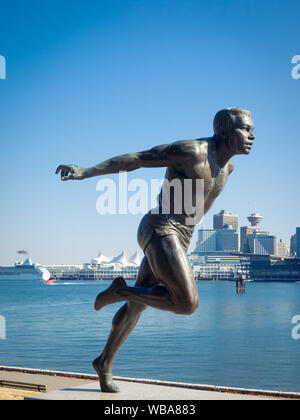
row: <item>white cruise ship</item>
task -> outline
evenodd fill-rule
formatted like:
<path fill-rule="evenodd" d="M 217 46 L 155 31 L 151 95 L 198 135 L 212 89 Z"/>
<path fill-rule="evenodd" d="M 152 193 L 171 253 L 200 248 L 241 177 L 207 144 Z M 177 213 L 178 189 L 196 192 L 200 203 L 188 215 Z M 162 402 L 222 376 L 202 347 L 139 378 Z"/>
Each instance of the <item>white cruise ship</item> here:
<path fill-rule="evenodd" d="M 0 266 L 0 280 L 48 280 L 50 277 L 50 272 L 44 267 L 38 264 L 33 264 L 31 259 L 28 258 L 22 262 L 16 262 L 13 267 L 6 267 Z"/>

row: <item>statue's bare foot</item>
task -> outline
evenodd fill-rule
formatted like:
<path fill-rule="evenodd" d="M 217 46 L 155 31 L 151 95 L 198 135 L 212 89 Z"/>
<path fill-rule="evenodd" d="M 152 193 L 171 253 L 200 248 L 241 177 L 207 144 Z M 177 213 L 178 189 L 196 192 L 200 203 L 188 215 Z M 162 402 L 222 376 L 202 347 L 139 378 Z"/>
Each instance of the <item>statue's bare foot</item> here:
<path fill-rule="evenodd" d="M 94 368 L 98 375 L 102 392 L 112 393 L 116 393 L 120 391 L 113 381 L 112 374 L 111 372 L 105 369 L 101 356 L 97 358 L 92 362 L 93 369 Z"/>
<path fill-rule="evenodd" d="M 126 287 L 127 285 L 125 281 L 122 277 L 117 277 L 112 283 L 110 287 L 103 292 L 100 293 L 96 298 L 94 306 L 96 311 L 100 310 L 103 307 L 110 304 L 114 303 L 118 301 L 118 297 L 116 295 L 117 291 L 122 287 Z"/>

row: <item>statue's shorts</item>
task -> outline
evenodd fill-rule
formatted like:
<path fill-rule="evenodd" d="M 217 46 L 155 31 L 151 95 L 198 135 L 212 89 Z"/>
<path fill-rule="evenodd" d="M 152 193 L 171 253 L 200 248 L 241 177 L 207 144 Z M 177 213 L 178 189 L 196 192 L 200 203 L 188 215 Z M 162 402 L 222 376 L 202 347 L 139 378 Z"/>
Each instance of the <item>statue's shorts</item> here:
<path fill-rule="evenodd" d="M 149 211 L 143 218 L 140 223 L 138 230 L 137 237 L 139 245 L 144 252 L 145 250 L 151 240 L 154 233 L 160 237 L 171 235 L 176 235 L 183 247 L 187 250 L 195 227 L 186 226 L 173 219 L 170 215 L 164 214 L 152 214 Z"/>

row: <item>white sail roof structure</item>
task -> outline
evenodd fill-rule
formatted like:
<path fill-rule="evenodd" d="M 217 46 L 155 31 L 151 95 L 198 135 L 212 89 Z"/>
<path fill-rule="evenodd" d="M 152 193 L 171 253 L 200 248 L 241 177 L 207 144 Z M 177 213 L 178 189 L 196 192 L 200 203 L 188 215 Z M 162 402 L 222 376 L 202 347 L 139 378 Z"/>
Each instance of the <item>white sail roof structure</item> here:
<path fill-rule="evenodd" d="M 137 251 L 129 258 L 129 261 L 133 264 L 137 266 L 140 266 L 142 261 L 142 257 L 139 255 Z"/>
<path fill-rule="evenodd" d="M 131 265 L 130 260 L 129 262 L 128 258 L 126 254 L 124 249 L 119 255 L 112 259 L 110 263 L 113 264 L 119 264 L 119 265 L 127 267 Z"/>
<path fill-rule="evenodd" d="M 91 264 L 96 265 L 101 265 L 110 262 L 112 258 L 106 256 L 100 252 L 99 252 L 97 257 L 91 259 Z"/>
<path fill-rule="evenodd" d="M 104 267 L 107 266 L 114 266 L 115 268 L 126 267 L 139 267 L 141 263 L 142 259 L 140 255 L 136 252 L 130 257 L 128 257 L 124 249 L 120 254 L 113 258 L 107 257 L 100 252 L 96 258 L 92 258 L 91 260 L 91 264 L 94 265 L 100 265 Z"/>

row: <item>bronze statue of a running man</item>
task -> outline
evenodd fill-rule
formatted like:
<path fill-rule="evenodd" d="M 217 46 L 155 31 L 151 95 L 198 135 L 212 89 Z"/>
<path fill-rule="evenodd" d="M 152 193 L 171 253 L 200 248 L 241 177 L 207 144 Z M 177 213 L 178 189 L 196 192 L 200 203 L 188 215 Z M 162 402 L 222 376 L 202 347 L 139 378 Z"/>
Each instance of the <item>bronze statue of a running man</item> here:
<path fill-rule="evenodd" d="M 121 301 L 126 302 L 116 314 L 113 320 L 111 333 L 102 354 L 93 361 L 93 366 L 98 374 L 102 392 L 119 392 L 118 388 L 113 381 L 112 370 L 114 360 L 119 349 L 136 325 L 143 311 L 149 306 L 178 314 L 187 315 L 194 313 L 198 306 L 199 300 L 196 284 L 187 256 L 187 249 L 195 227 L 195 223 L 187 223 L 191 214 L 187 214 L 183 208 L 181 215 L 174 211 L 174 206 L 170 202 L 168 215 L 161 211 L 162 200 L 159 200 L 159 211 L 150 212 L 144 216 L 138 229 L 138 242 L 145 255 L 143 259 L 135 286 L 130 288 L 122 277 L 116 278 L 108 289 L 97 296 L 94 309 L 98 310 L 107 305 Z M 254 127 L 250 111 L 239 108 L 227 108 L 218 112 L 214 119 L 214 133 L 212 137 L 193 140 L 185 140 L 158 146 L 146 151 L 118 156 L 87 169 L 74 165 L 61 165 L 56 169 L 56 174 L 60 173 L 62 181 L 77 180 L 124 171 L 131 171 L 141 168 L 167 167 L 165 180 L 170 181 L 180 179 L 184 190 L 184 180 L 195 182 L 199 179 L 204 182 L 204 191 L 201 190 L 204 214 L 209 210 L 217 196 L 221 193 L 234 167 L 231 158 L 239 154 L 249 154 L 255 137 L 253 133 Z M 197 188 L 192 188 L 192 202 L 197 200 Z"/>

